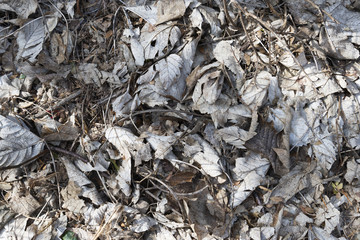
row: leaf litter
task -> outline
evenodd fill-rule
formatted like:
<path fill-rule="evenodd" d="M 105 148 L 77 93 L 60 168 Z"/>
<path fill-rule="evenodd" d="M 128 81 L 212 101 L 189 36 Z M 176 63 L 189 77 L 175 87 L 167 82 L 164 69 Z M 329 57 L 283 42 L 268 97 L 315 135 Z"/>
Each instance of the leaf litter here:
<path fill-rule="evenodd" d="M 359 5 L 358 1 L 303 0 L 299 1 L 186 1 L 180 0 L 74 1 L 10 1 L 1 4 L 0 45 L 1 63 L 0 92 L 0 171 L 1 207 L 0 238 L 37 239 L 278 239 L 358 239 L 360 230 L 359 204 L 360 200 L 359 113 Z"/>

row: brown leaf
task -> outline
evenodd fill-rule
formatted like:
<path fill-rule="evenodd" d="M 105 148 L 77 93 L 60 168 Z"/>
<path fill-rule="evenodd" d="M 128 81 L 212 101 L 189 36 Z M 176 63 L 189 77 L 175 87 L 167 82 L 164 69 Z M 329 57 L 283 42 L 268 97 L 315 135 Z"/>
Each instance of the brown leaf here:
<path fill-rule="evenodd" d="M 193 179 L 195 176 L 195 174 L 191 172 L 179 172 L 181 173 L 177 173 L 173 175 L 172 175 L 168 181 L 171 186 L 175 186 L 179 184 L 186 183 L 191 183 Z"/>
<path fill-rule="evenodd" d="M 259 153 L 270 161 L 275 172 L 277 173 L 278 165 L 278 161 L 276 153 L 273 149 L 279 147 L 279 142 L 280 140 L 279 135 L 276 131 L 271 125 L 271 124 L 261 121 L 257 127 L 256 131 L 257 135 L 245 142 L 244 146 L 248 149 L 257 153 Z"/>

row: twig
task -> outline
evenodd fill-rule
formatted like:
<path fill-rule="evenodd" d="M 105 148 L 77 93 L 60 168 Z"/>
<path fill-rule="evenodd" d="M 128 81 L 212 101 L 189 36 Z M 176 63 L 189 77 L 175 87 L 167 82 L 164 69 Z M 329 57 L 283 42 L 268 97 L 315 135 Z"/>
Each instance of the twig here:
<path fill-rule="evenodd" d="M 259 23 L 266 29 L 272 33 L 281 44 L 286 51 L 289 52 L 289 53 L 295 62 L 299 67 L 301 72 L 303 72 L 306 78 L 311 82 L 313 82 L 303 67 L 298 60 L 291 51 L 287 45 L 287 43 L 281 38 L 278 35 L 271 27 L 271 26 L 262 20 L 260 19 L 255 15 L 242 8 L 239 4 L 235 2 L 235 6 L 246 16 L 249 16 L 255 20 Z M 314 87 L 314 92 L 318 92 L 317 91 Z"/>
<path fill-rule="evenodd" d="M 223 0 L 224 10 L 224 11 L 226 18 L 231 25 L 236 29 L 241 29 L 237 26 L 236 25 L 230 16 L 228 12 L 226 0 Z"/>
<path fill-rule="evenodd" d="M 159 179 L 155 177 L 149 176 L 150 181 L 152 182 L 151 180 L 157 181 L 159 183 L 165 187 L 171 194 L 177 202 L 180 209 L 184 216 L 186 213 L 186 212 L 180 202 L 177 196 L 177 195 L 169 186 Z M 157 185 L 153 183 L 155 187 Z M 159 189 L 161 189 L 160 187 Z"/>
<path fill-rule="evenodd" d="M 58 195 L 58 201 L 60 207 L 61 205 L 60 187 L 59 180 L 57 174 L 55 174 L 55 178 L 57 187 Z M 52 163 L 54 170 L 55 173 L 57 173 L 57 170 L 55 160 L 53 155 L 51 151 L 50 152 L 49 150 L 52 161 Z M 48 142 L 44 141 L 45 144 L 50 151 L 51 147 L 46 143 Z"/>
<path fill-rule="evenodd" d="M 82 89 L 81 89 L 76 92 L 61 100 L 53 106 L 52 105 L 52 110 L 54 110 L 58 108 L 74 98 L 78 97 L 83 91 Z M 39 118 L 44 116 L 49 113 L 45 111 L 38 113 L 34 116 L 37 118 Z"/>
<path fill-rule="evenodd" d="M 78 154 L 61 148 L 53 146 L 48 145 L 48 148 L 51 150 L 71 156 L 80 160 L 86 163 L 90 162 L 89 161 L 88 159 Z"/>
<path fill-rule="evenodd" d="M 184 120 L 188 122 L 192 122 L 191 121 L 185 118 L 180 114 L 186 114 L 200 117 L 204 117 L 204 115 L 182 110 L 166 109 L 147 109 L 149 110 L 144 110 L 136 112 L 131 114 L 133 116 L 131 117 L 138 115 L 149 113 L 164 112 L 171 112 L 176 114 Z M 130 116 L 128 116 L 123 118 L 119 121 L 122 121 L 130 119 Z"/>

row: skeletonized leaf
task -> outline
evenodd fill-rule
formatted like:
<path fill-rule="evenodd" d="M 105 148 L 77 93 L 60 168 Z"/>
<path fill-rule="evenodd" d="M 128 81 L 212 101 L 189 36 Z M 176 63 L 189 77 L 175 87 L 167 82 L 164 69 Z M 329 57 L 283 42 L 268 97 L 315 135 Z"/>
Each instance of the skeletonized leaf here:
<path fill-rule="evenodd" d="M 37 155 L 43 150 L 44 144 L 43 140 L 34 134 L 30 131 L 19 124 L 5 117 L 0 115 L 0 167 L 11 167 L 19 165 L 23 163 L 33 157 Z"/>

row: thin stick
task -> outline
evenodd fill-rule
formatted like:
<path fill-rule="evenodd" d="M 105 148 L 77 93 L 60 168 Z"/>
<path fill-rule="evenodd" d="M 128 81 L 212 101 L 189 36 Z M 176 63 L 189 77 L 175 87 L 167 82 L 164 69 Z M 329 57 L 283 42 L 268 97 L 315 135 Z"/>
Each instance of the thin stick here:
<path fill-rule="evenodd" d="M 53 146 L 48 145 L 48 148 L 51 150 L 71 156 L 80 160 L 86 163 L 90 162 L 89 161 L 88 159 L 78 154 L 61 148 Z"/>

